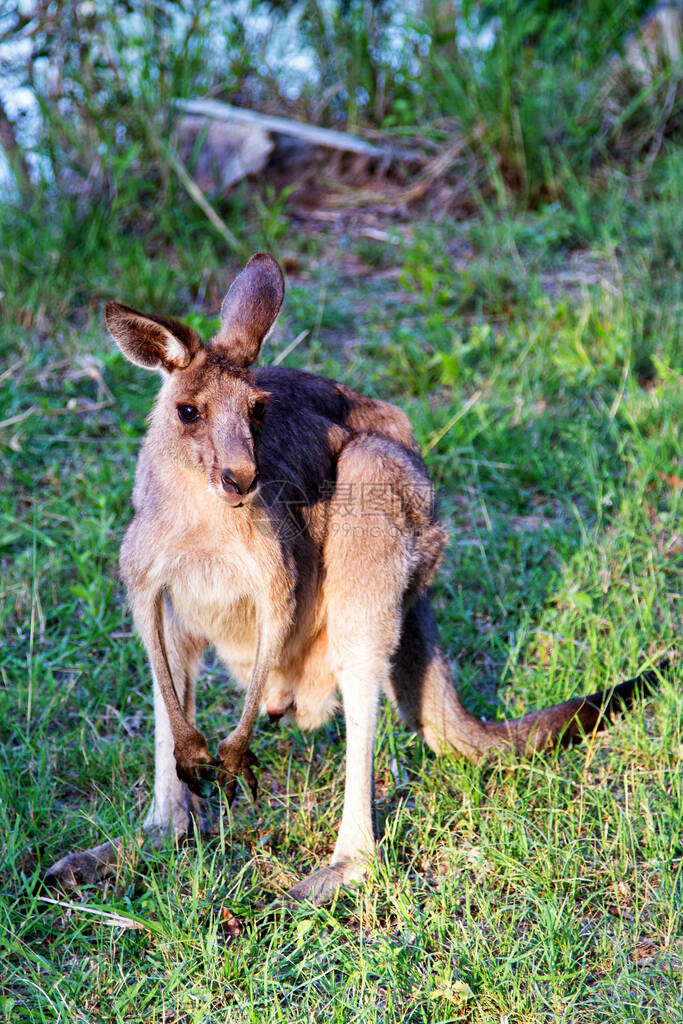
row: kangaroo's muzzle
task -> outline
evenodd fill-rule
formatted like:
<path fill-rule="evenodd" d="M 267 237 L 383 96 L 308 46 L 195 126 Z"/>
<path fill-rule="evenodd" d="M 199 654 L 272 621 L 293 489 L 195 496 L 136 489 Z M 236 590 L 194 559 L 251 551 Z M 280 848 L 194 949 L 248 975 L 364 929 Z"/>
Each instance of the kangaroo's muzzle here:
<path fill-rule="evenodd" d="M 224 468 L 221 472 L 220 479 L 223 490 L 229 503 L 236 506 L 242 504 L 242 499 L 254 491 L 258 482 L 258 471 L 254 465 Z"/>

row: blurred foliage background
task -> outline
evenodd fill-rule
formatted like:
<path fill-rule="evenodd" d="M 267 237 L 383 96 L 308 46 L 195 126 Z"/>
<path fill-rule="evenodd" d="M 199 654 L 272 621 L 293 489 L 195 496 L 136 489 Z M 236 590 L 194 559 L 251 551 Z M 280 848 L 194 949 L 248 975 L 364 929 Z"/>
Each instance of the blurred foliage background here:
<path fill-rule="evenodd" d="M 0 19 L 0 124 L 3 142 L 24 213 L 48 206 L 51 220 L 68 221 L 105 210 L 110 224 L 170 232 L 179 206 L 187 201 L 169 145 L 173 138 L 174 100 L 206 96 L 327 126 L 363 131 L 375 138 L 403 138 L 433 154 L 457 135 L 464 143 L 454 163 L 469 195 L 491 194 L 497 201 L 532 209 L 550 201 L 570 197 L 578 182 L 613 158 L 635 160 L 680 126 L 680 66 L 673 69 L 659 38 L 650 47 L 651 66 L 629 79 L 618 59 L 648 8 L 644 0 L 592 0 L 582 3 L 541 0 L 506 0 L 496 3 L 418 0 L 402 5 L 385 0 L 285 0 L 281 2 L 199 0 L 26 2 L 5 2 Z M 227 220 L 235 197 L 227 195 L 216 200 Z"/>

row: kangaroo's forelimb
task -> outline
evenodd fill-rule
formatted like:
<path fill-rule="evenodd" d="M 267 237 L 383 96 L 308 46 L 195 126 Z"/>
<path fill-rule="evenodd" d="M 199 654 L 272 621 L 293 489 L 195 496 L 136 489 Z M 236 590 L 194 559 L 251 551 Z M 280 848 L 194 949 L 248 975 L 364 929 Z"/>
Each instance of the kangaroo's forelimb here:
<path fill-rule="evenodd" d="M 264 632 L 262 629 L 257 644 L 256 654 L 240 720 L 235 729 L 218 744 L 219 779 L 225 789 L 229 804 L 233 801 L 236 792 L 237 778 L 243 775 L 250 789 L 253 800 L 257 799 L 258 785 L 253 769 L 258 766 L 258 760 L 249 747 L 252 736 L 254 724 L 258 715 L 265 684 L 273 663 L 273 655 L 269 645 L 264 640 Z"/>
<path fill-rule="evenodd" d="M 212 790 L 214 764 L 205 739 L 187 719 L 174 682 L 165 642 L 164 629 L 164 612 L 165 596 L 163 590 L 154 596 L 151 616 L 141 616 L 139 609 L 134 608 L 135 617 L 143 640 L 147 648 L 153 675 L 164 703 L 173 739 L 176 770 L 179 778 L 197 795 L 206 796 Z"/>

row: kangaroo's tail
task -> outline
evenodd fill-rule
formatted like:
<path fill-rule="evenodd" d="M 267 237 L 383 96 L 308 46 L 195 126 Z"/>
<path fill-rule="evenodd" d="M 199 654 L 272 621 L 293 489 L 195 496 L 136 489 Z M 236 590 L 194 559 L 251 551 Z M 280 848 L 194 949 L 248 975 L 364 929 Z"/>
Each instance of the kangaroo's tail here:
<path fill-rule="evenodd" d="M 437 753 L 455 750 L 476 761 L 493 751 L 513 750 L 521 755 L 568 745 L 608 725 L 613 714 L 627 710 L 638 696 L 650 693 L 657 685 L 661 676 L 669 667 L 669 657 L 665 658 L 654 668 L 638 676 L 585 697 L 580 697 L 527 714 L 517 719 L 487 722 L 480 719 L 466 709 L 452 684 L 449 669 L 440 646 L 428 599 L 417 600 L 407 613 L 399 649 L 392 662 L 391 676 L 387 686 L 388 695 L 405 721 L 418 732 Z"/>
<path fill-rule="evenodd" d="M 613 713 L 622 713 L 630 708 L 636 698 L 652 692 L 658 684 L 660 675 L 669 668 L 669 659 L 665 658 L 653 669 L 633 678 L 587 696 L 574 699 L 527 714 L 518 719 L 483 724 L 487 734 L 492 739 L 491 748 L 514 748 L 520 753 L 528 753 L 560 746 L 568 746 L 584 738 L 587 734 L 601 730 L 609 724 Z"/>

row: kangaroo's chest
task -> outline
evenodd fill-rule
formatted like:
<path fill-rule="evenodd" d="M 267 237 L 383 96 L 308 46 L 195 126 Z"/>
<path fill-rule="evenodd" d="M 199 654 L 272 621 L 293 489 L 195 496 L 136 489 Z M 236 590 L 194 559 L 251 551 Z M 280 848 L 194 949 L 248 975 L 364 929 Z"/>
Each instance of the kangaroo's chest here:
<path fill-rule="evenodd" d="M 222 515 L 209 504 L 181 528 L 179 523 L 164 523 L 154 532 L 148 516 L 130 531 L 128 547 L 136 549 L 138 562 L 144 561 L 144 547 L 151 553 L 146 577 L 151 588 L 165 590 L 178 624 L 190 635 L 216 648 L 221 658 L 236 668 L 252 664 L 260 634 L 266 629 L 280 636 L 279 642 L 285 644 L 298 619 L 299 589 L 289 550 L 272 531 L 261 527 L 260 520 L 254 525 L 247 514 Z"/>
<path fill-rule="evenodd" d="M 219 639 L 234 634 L 247 638 L 254 631 L 257 600 L 266 583 L 262 567 L 253 559 L 238 551 L 193 548 L 187 551 L 180 547 L 168 553 L 162 574 L 166 581 L 166 589 L 177 617 L 189 632 L 213 644 Z"/>

